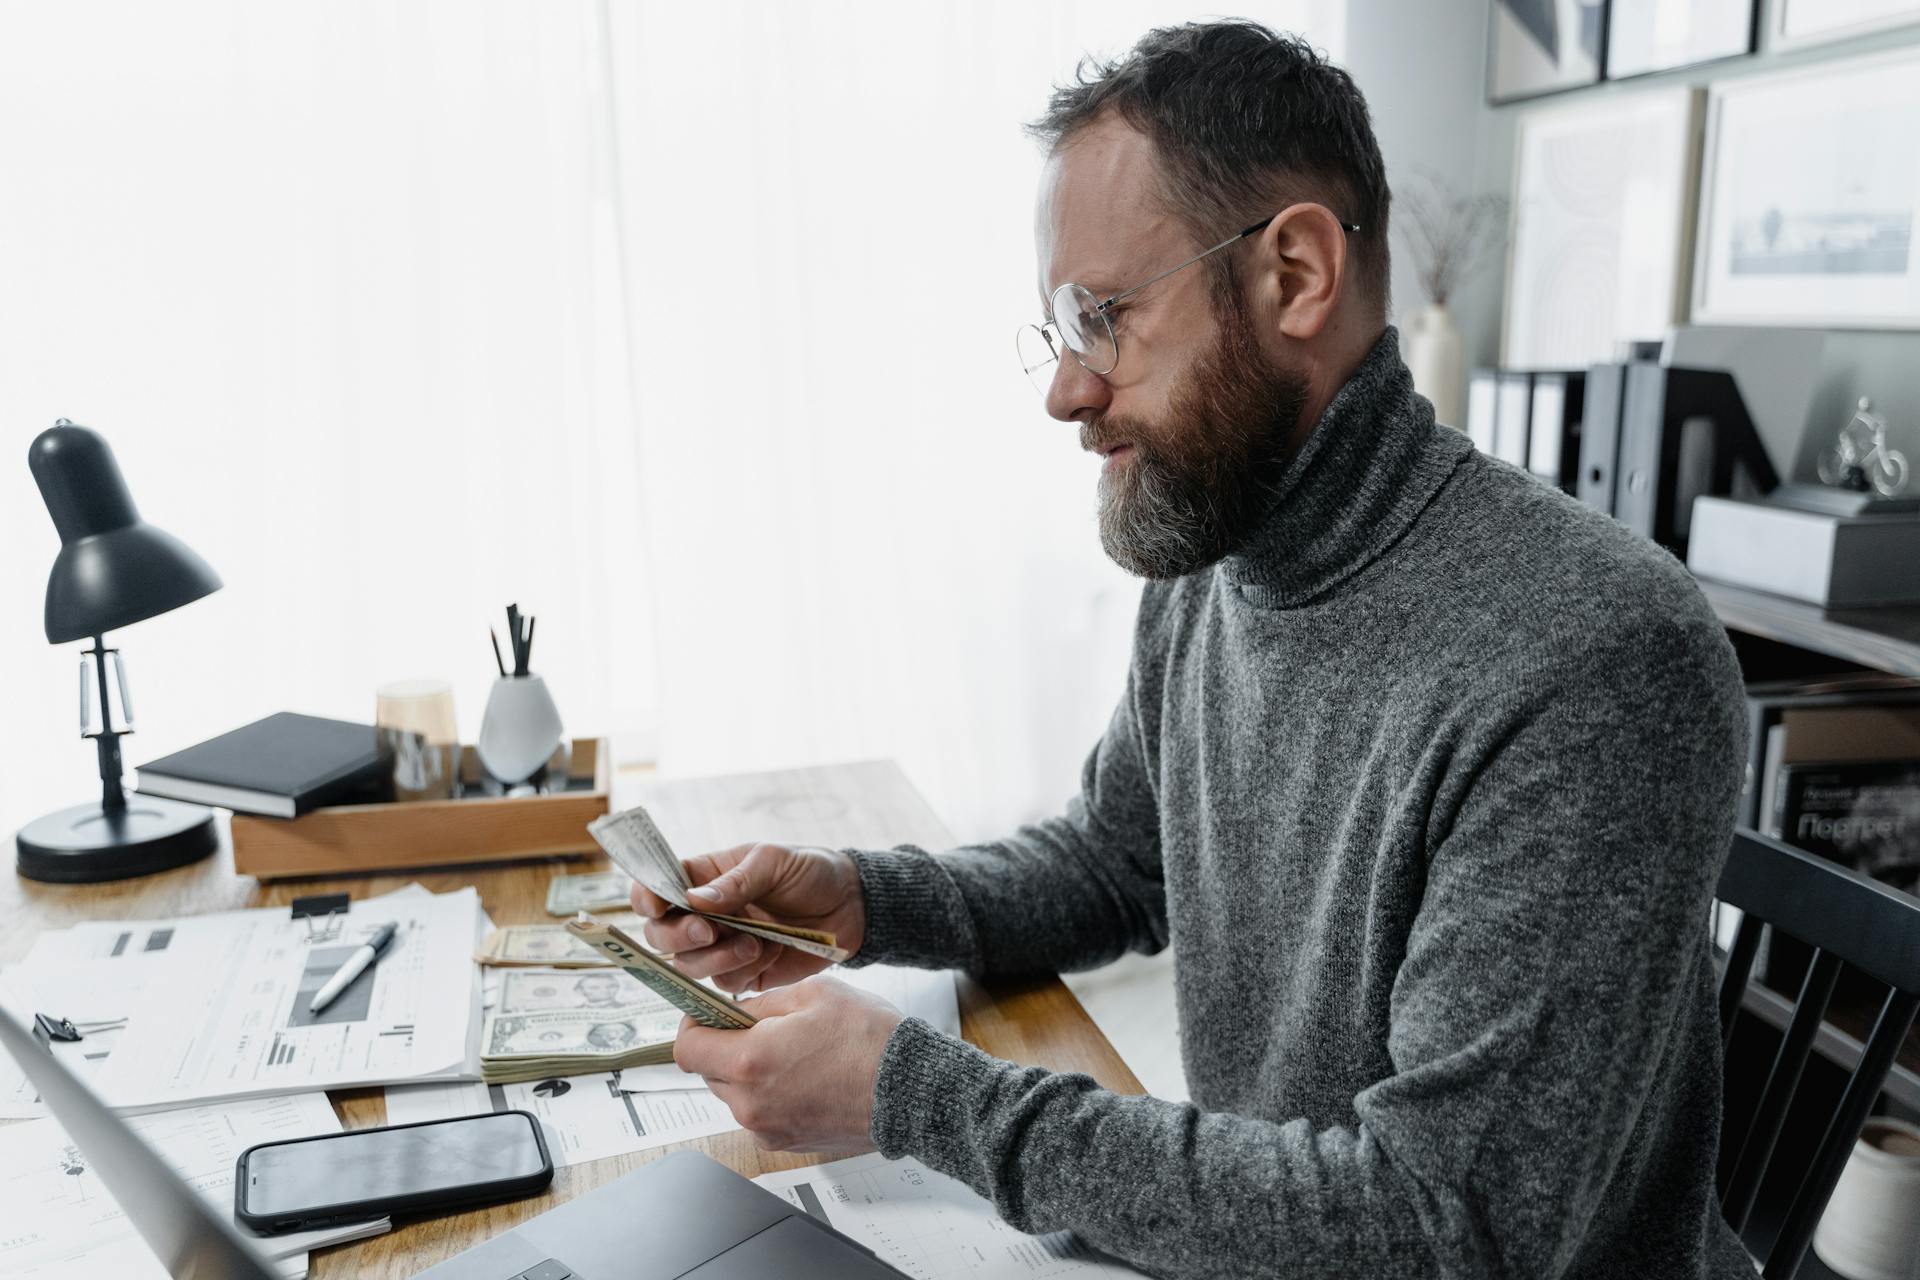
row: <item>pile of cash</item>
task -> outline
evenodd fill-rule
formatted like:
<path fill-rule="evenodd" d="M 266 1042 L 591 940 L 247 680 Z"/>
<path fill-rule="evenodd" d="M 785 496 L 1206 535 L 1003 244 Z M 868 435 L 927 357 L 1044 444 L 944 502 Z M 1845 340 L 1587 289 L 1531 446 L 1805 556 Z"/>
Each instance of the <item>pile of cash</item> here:
<path fill-rule="evenodd" d="M 614 964 L 613 960 L 572 935 L 562 925 L 512 925 L 493 929 L 474 956 L 478 963 L 493 966 L 608 967 Z"/>
<path fill-rule="evenodd" d="M 611 969 L 540 970 L 526 969 L 502 973 L 498 998 L 482 1029 L 481 1079 L 489 1083 L 504 1083 L 610 1071 L 627 1067 L 669 1063 L 681 1018 L 680 1009 Z"/>
<path fill-rule="evenodd" d="M 850 959 L 850 953 L 839 948 L 834 934 L 764 920 L 752 919 L 698 910 L 691 905 L 686 893 L 692 886 L 680 861 L 643 806 L 604 816 L 590 823 L 587 829 L 616 865 L 641 884 L 676 907 L 740 931 L 838 963 Z"/>
<path fill-rule="evenodd" d="M 632 880 L 625 872 L 615 871 L 584 874 L 554 876 L 549 884 L 546 909 L 550 915 L 564 919 L 584 910 L 591 912 L 622 910 L 628 906 Z"/>
<path fill-rule="evenodd" d="M 701 1025 L 722 1030 L 746 1029 L 758 1020 L 744 1008 L 674 969 L 666 960 L 645 948 L 615 925 L 595 919 L 583 912 L 565 927 L 571 934 L 609 957 L 646 988 Z"/>

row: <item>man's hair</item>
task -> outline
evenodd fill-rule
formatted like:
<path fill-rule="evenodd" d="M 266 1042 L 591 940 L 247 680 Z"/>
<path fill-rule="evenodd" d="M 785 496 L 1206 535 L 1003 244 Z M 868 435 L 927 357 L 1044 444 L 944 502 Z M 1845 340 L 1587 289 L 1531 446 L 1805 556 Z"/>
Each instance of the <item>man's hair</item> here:
<path fill-rule="evenodd" d="M 1342 221 L 1362 228 L 1350 236 L 1351 259 L 1362 296 L 1376 301 L 1384 318 L 1389 304 L 1389 188 L 1365 99 L 1347 72 L 1333 65 L 1303 40 L 1242 19 L 1154 28 L 1123 56 L 1110 61 L 1083 58 L 1072 81 L 1056 87 L 1044 115 L 1026 130 L 1053 151 L 1068 143 L 1077 132 L 1111 110 L 1154 143 L 1162 177 L 1162 198 L 1204 248 L 1300 199 L 1323 203 Z M 1217 288 L 1227 292 L 1235 286 L 1229 253 L 1210 259 Z"/>

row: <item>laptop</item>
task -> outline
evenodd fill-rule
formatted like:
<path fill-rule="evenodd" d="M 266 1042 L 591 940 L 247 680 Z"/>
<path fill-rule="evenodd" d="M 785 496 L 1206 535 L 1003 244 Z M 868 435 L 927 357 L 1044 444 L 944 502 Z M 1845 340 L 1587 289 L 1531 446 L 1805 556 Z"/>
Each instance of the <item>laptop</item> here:
<path fill-rule="evenodd" d="M 697 1152 L 679 1152 L 651 1163 L 420 1274 L 421 1280 L 742 1280 L 776 1276 L 808 1280 L 893 1278 L 902 1276 L 867 1250 L 800 1210 Z M 269 1258 L 238 1231 L 230 1215 L 206 1202 L 80 1080 L 5 1012 L 0 1010 L 0 1046 L 17 1061 L 51 1111 L 86 1155 L 143 1239 L 175 1280 L 280 1280 Z"/>

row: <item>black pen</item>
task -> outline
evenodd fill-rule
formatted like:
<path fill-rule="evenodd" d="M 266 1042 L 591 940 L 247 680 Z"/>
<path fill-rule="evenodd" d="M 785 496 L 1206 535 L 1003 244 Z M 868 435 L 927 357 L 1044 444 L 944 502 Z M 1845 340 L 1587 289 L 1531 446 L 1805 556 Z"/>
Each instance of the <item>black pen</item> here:
<path fill-rule="evenodd" d="M 497 633 L 490 627 L 490 638 L 496 659 L 496 664 L 501 677 L 505 678 L 507 673 L 498 644 Z"/>

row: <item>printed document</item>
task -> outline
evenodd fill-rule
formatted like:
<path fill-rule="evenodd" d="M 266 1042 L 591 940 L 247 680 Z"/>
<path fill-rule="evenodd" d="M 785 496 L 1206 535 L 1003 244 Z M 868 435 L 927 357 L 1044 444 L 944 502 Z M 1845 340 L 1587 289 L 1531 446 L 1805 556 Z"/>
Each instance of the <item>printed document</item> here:
<path fill-rule="evenodd" d="M 527 1110 L 537 1118 L 555 1166 L 562 1167 L 689 1140 L 739 1128 L 725 1105 L 704 1087 L 660 1092 L 628 1093 L 619 1086 L 621 1071 L 553 1078 L 503 1085 L 468 1083 L 397 1086 L 386 1089 L 388 1123 L 399 1124 L 510 1110 Z"/>
<path fill-rule="evenodd" d="M 988 1202 L 961 1183 L 910 1159 L 888 1161 L 876 1153 L 809 1168 L 767 1174 L 753 1180 L 868 1248 L 887 1263 L 918 1280 L 1090 1280 L 1097 1278 L 1139 1277 L 1142 1273 L 1091 1250 L 1067 1230 L 1036 1236 L 1019 1233 L 996 1216 Z"/>
<path fill-rule="evenodd" d="M 30 993 L 34 1010 L 75 1017 L 126 1019 L 106 1059 L 93 1064 L 92 1083 L 110 1104 L 125 1111 L 160 1110 L 209 1100 L 416 1080 L 466 1078 L 477 1074 L 480 979 L 470 957 L 485 920 L 473 889 L 435 896 L 416 887 L 352 904 L 349 911 L 320 919 L 293 919 L 285 907 L 143 922 L 92 922 L 42 935 L 8 983 Z M 397 935 L 381 957 L 317 1014 L 307 1011 L 312 995 L 378 926 L 394 923 Z"/>

